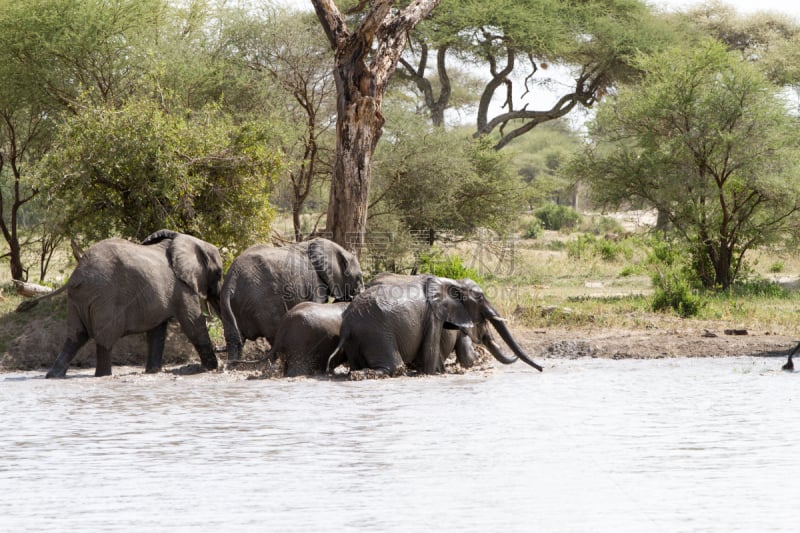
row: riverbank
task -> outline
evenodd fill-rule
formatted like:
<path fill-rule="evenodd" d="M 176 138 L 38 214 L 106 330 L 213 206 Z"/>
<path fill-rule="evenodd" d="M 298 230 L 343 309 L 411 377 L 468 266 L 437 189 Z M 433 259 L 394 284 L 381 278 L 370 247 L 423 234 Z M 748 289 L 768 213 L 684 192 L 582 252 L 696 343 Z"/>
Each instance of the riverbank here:
<path fill-rule="evenodd" d="M 722 321 L 693 320 L 659 316 L 651 320 L 641 319 L 642 328 L 582 326 L 529 328 L 510 321 L 512 331 L 520 344 L 533 358 L 546 366 L 547 359 L 570 359 L 584 357 L 614 359 L 657 359 L 675 357 L 717 357 L 738 356 L 775 357 L 777 367 L 798 342 L 797 338 L 774 331 L 748 329 Z M 23 319 L 10 313 L 0 318 L 0 338 L 2 342 L 0 353 L 0 372 L 27 370 L 45 370 L 52 364 L 66 335 L 64 320 L 58 311 L 59 303 L 54 303 L 54 308 L 41 310 L 39 315 Z M 195 373 L 199 369 L 197 354 L 175 324 L 170 326 L 163 363 L 176 375 Z M 146 346 L 144 335 L 133 335 L 121 340 L 114 348 L 113 365 L 126 365 L 142 367 L 146 358 Z M 244 365 L 233 371 L 245 377 L 278 377 L 281 371 L 274 364 Z M 77 369 L 94 367 L 94 346 L 91 342 L 80 351 L 73 364 Z M 262 341 L 246 343 L 245 359 L 263 359 L 268 346 Z M 479 366 L 477 371 L 485 371 L 493 365 L 491 361 Z M 220 352 L 220 362 L 225 363 L 225 352 Z M 451 371 L 460 372 L 456 366 Z"/>

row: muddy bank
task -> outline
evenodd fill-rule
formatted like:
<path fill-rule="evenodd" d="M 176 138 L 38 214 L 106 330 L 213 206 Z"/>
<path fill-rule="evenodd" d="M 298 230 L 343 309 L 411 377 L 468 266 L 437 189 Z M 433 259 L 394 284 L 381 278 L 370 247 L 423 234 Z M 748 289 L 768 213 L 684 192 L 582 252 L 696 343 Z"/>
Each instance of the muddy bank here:
<path fill-rule="evenodd" d="M 674 327 L 633 329 L 555 328 L 532 329 L 512 326 L 512 331 L 522 346 L 534 359 L 544 361 L 551 358 L 565 358 L 654 359 L 674 357 L 721 357 L 732 356 L 785 357 L 797 343 L 796 338 L 769 331 L 751 331 L 740 329 L 729 329 L 730 325 L 722 323 L 698 323 L 683 321 Z M 0 335 L 4 341 L 0 355 L 0 371 L 38 370 L 48 368 L 54 360 L 66 335 L 64 319 L 51 316 L 39 316 L 24 322 L 12 313 L 0 319 Z M 196 372 L 199 360 L 197 355 L 176 324 L 170 324 L 163 364 L 177 375 Z M 268 345 L 265 341 L 248 341 L 242 358 L 260 362 L 240 365 L 225 371 L 247 378 L 273 378 L 282 376 L 282 362 L 264 361 Z M 114 348 L 113 365 L 120 366 L 144 367 L 147 349 L 144 335 L 133 335 L 120 340 Z M 78 354 L 72 365 L 77 368 L 95 368 L 94 343 L 90 341 Z M 469 372 L 489 371 L 496 363 L 488 357 Z M 452 363 L 447 369 L 451 374 L 465 371 Z M 226 356 L 223 350 L 217 355 L 224 367 Z M 222 338 L 214 340 L 222 347 Z"/>

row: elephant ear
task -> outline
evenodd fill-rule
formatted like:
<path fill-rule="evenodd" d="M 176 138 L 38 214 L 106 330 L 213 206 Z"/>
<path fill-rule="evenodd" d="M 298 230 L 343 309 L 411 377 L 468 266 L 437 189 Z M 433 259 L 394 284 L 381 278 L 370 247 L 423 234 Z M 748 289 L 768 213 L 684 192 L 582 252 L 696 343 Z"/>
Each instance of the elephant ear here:
<path fill-rule="evenodd" d="M 209 295 L 209 288 L 214 286 L 215 280 L 209 279 L 217 269 L 212 258 L 203 247 L 203 242 L 189 236 L 180 234 L 173 238 L 172 242 L 167 251 L 168 258 L 173 271 L 178 279 L 192 289 L 194 293 L 206 298 L 213 295 Z M 221 262 L 219 268 L 221 275 Z"/>
<path fill-rule="evenodd" d="M 326 294 L 333 296 L 337 300 L 341 300 L 345 297 L 343 289 L 343 273 L 344 269 L 342 263 L 346 261 L 343 254 L 344 250 L 336 244 L 325 239 L 318 238 L 311 241 L 308 246 L 308 257 L 321 283 L 326 289 Z"/>
<path fill-rule="evenodd" d="M 472 328 L 474 324 L 468 311 L 464 304 L 465 298 L 464 292 L 465 288 L 453 279 L 431 276 L 426 285 L 426 297 L 437 319 L 442 321 L 446 329 L 453 329 Z"/>

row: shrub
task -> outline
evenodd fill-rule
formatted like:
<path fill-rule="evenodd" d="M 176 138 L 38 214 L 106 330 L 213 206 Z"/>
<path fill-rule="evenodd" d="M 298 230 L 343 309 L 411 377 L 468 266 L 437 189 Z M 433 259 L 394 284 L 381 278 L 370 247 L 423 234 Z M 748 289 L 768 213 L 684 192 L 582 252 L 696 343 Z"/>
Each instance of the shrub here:
<path fill-rule="evenodd" d="M 482 277 L 477 270 L 467 267 L 458 255 L 446 255 L 436 248 L 432 248 L 429 252 L 421 254 L 419 258 L 418 272 L 423 273 L 429 273 L 438 276 L 450 278 L 454 279 L 469 278 L 478 283 L 483 282 Z"/>
<path fill-rule="evenodd" d="M 701 286 L 695 270 L 691 266 L 691 256 L 675 243 L 657 238 L 651 240 L 651 249 L 647 260 L 652 272 L 651 277 L 654 289 L 651 307 L 655 311 L 673 310 L 680 316 L 686 318 L 697 315 L 705 304 L 704 300 L 695 292 Z"/>
<path fill-rule="evenodd" d="M 705 304 L 701 297 L 694 293 L 690 282 L 680 270 L 670 270 L 665 273 L 660 273 L 653 276 L 654 293 L 651 306 L 654 311 L 674 310 L 680 317 L 687 318 L 697 315 Z"/>
<path fill-rule="evenodd" d="M 598 238 L 591 234 L 583 234 L 577 238 L 566 243 L 568 257 L 576 259 L 581 259 L 590 256 L 595 256 L 600 258 L 605 261 L 610 262 L 617 260 L 621 256 L 629 259 L 634 255 L 630 245 L 623 242 L 616 242 L 602 238 Z"/>
<path fill-rule="evenodd" d="M 527 239 L 535 239 L 541 236 L 543 229 L 544 229 L 541 221 L 539 218 L 535 218 L 526 225 L 523 233 L 523 237 Z"/>
<path fill-rule="evenodd" d="M 784 271 L 784 263 L 780 261 L 776 261 L 770 265 L 769 270 L 772 273 L 780 273 Z"/>
<path fill-rule="evenodd" d="M 587 231 L 597 235 L 616 234 L 623 234 L 625 230 L 621 223 L 617 220 L 613 218 L 604 216 L 597 219 L 592 219 L 582 226 Z"/>
<path fill-rule="evenodd" d="M 570 207 L 553 204 L 548 204 L 534 211 L 535 217 L 540 220 L 544 228 L 548 230 L 558 231 L 567 228 L 573 228 L 577 225 L 581 218 L 578 212 Z"/>
<path fill-rule="evenodd" d="M 750 296 L 772 298 L 787 298 L 791 296 L 791 291 L 777 283 L 763 278 L 746 280 L 735 282 L 732 286 L 730 292 L 732 296 L 738 296 L 745 297 Z"/>

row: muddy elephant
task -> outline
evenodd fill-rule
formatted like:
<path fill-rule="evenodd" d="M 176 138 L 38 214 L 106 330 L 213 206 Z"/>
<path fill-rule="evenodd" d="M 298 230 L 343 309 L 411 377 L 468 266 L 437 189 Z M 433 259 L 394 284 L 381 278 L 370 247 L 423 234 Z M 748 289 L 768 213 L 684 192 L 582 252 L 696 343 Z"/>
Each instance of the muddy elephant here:
<path fill-rule="evenodd" d="M 350 301 L 363 287 L 363 278 L 358 258 L 331 240 L 316 238 L 309 241 L 277 248 L 264 245 L 257 245 L 249 248 L 234 260 L 225 277 L 221 297 L 221 315 L 227 347 L 229 363 L 238 361 L 245 341 L 263 337 L 272 344 L 278 329 L 278 324 L 289 309 L 302 302 L 326 303 L 331 297 L 336 301 Z"/>
<path fill-rule="evenodd" d="M 64 377 L 71 361 L 82 346 L 91 338 L 96 342 L 96 376 L 111 375 L 111 354 L 113 346 L 120 337 L 136 333 L 147 333 L 148 351 L 146 372 L 160 372 L 168 322 L 174 317 L 195 348 L 205 369 L 216 369 L 218 364 L 209 335 L 203 310 L 205 300 L 218 313 L 223 274 L 223 263 L 218 249 L 205 241 L 169 230 L 161 230 L 150 235 L 140 244 L 120 239 L 105 239 L 87 249 L 65 286 L 53 293 L 20 307 L 25 310 L 37 302 L 66 290 L 68 299 L 67 324 L 67 338 L 51 369 L 46 374 L 47 378 Z"/>
<path fill-rule="evenodd" d="M 492 336 L 488 323 L 484 321 L 474 325 L 470 328 L 454 329 L 445 328 L 442 332 L 439 345 L 439 353 L 437 359 L 437 373 L 443 371 L 445 362 L 451 353 L 455 352 L 456 360 L 462 368 L 469 368 L 473 366 L 480 356 L 476 351 L 473 342 L 484 345 L 496 359 L 504 364 L 510 364 L 518 360 L 517 356 L 506 356 Z M 420 277 L 389 273 L 380 273 L 365 286 L 369 288 L 378 285 L 406 284 Z M 473 287 L 479 287 L 472 280 L 464 279 L 463 282 Z M 416 370 L 416 364 L 420 362 L 415 360 L 405 365 Z"/>
<path fill-rule="evenodd" d="M 406 367 L 412 367 L 429 374 L 443 372 L 445 357 L 455 348 L 459 362 L 463 364 L 458 351 L 468 355 L 471 347 L 465 339 L 478 332 L 477 341 L 486 342 L 492 354 L 503 364 L 514 362 L 518 358 L 540 371 L 542 367 L 533 361 L 516 343 L 503 320 L 474 281 L 468 279 L 456 280 L 428 275 L 402 277 L 394 276 L 372 285 L 357 296 L 343 314 L 339 343 L 329 358 L 334 359 L 344 354 L 352 371 L 368 368 L 385 375 L 394 375 Z M 487 321 L 498 332 L 503 340 L 515 353 L 517 357 L 506 357 L 488 334 Z M 465 359 L 466 367 L 471 364 Z"/>
<path fill-rule="evenodd" d="M 286 313 L 279 324 L 274 343 L 269 353 L 271 359 L 281 359 L 284 363 L 284 375 L 288 377 L 325 373 L 329 356 L 338 344 L 343 312 L 348 306 L 349 302 L 339 302 L 327 304 L 312 302 L 301 302 Z M 342 359 L 332 362 L 334 367 L 344 362 Z"/>

